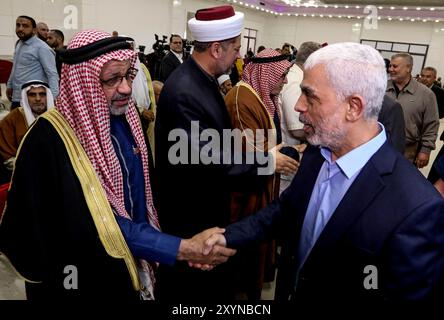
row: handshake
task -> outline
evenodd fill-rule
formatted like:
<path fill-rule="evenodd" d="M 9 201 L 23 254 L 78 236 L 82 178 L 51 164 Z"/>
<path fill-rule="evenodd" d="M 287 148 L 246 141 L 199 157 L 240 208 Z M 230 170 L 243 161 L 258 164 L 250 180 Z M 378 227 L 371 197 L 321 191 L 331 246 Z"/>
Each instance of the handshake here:
<path fill-rule="evenodd" d="M 230 256 L 233 256 L 237 250 L 226 248 L 226 240 L 223 234 L 226 229 L 215 227 L 206 230 L 196 235 L 189 239 L 183 239 L 181 240 L 177 256 L 177 260 L 182 261 L 187 260 L 190 267 L 198 268 L 204 271 L 209 271 L 219 264 L 226 262 Z"/>

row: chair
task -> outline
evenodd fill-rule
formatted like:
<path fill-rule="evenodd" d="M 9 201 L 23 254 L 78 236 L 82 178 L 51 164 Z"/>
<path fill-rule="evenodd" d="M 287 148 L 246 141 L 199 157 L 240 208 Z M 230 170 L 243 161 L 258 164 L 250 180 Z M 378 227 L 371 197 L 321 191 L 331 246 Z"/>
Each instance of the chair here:
<path fill-rule="evenodd" d="M 7 198 L 8 191 L 10 183 L 5 183 L 7 184 L 0 185 L 0 219 L 2 217 L 6 202 Z"/>

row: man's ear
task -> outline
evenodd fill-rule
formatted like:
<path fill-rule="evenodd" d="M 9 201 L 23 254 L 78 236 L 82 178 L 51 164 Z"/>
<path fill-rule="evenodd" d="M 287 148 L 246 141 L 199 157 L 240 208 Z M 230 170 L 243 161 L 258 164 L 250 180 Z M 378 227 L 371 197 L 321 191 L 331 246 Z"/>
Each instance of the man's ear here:
<path fill-rule="evenodd" d="M 213 42 L 210 47 L 210 52 L 213 57 L 217 59 L 221 58 L 222 51 L 223 49 L 220 42 Z"/>
<path fill-rule="evenodd" d="M 348 98 L 348 106 L 346 112 L 346 119 L 349 121 L 353 122 L 358 120 L 363 117 L 364 111 L 364 98 L 358 95 L 353 95 Z"/>

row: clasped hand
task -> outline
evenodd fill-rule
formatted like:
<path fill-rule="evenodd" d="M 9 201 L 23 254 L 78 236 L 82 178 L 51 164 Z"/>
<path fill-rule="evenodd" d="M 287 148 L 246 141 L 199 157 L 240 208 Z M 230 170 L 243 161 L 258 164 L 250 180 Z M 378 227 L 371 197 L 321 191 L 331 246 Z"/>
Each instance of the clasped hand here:
<path fill-rule="evenodd" d="M 189 239 L 183 239 L 180 244 L 177 260 L 187 260 L 190 267 L 198 268 L 205 271 L 209 271 L 219 264 L 226 262 L 230 256 L 232 256 L 237 252 L 234 249 L 226 248 L 226 243 L 224 235 L 225 229 L 215 227 L 206 230 L 196 235 Z"/>

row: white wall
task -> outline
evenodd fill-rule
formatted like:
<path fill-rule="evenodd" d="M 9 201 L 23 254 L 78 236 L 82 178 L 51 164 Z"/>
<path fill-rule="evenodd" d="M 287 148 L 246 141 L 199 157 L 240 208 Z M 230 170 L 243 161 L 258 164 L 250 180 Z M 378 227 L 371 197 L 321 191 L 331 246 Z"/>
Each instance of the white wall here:
<path fill-rule="evenodd" d="M 67 38 L 69 38 L 74 34 L 74 30 L 67 30 L 63 28 L 65 15 L 64 14 L 64 8 L 68 5 L 73 5 L 77 7 L 81 10 L 81 4 L 82 0 L 59 0 L 55 1 L 47 0 L 0 0 L 0 56 L 12 56 L 14 49 L 14 45 L 17 40 L 15 33 L 15 24 L 16 18 L 20 15 L 27 15 L 33 17 L 37 23 L 41 21 L 46 22 L 51 29 L 58 29 L 62 30 Z"/>
<path fill-rule="evenodd" d="M 79 30 L 90 28 L 96 28 L 109 32 L 116 30 L 121 34 L 127 35 L 135 38 L 138 45 L 146 45 L 148 53 L 154 42 L 154 34 L 169 36 L 172 32 L 185 35 L 187 18 L 187 12 L 194 12 L 198 9 L 222 4 L 222 1 L 208 0 L 181 0 L 179 6 L 173 6 L 173 0 L 129 0 L 123 1 L 100 0 L 0 0 L 0 56 L 12 56 L 14 44 L 17 39 L 15 32 L 15 20 L 17 16 L 22 14 L 32 16 L 38 21 L 44 21 L 52 28 L 57 28 L 63 30 L 68 41 L 77 30 L 70 30 L 64 29 L 64 20 L 66 15 L 62 10 L 69 4 L 74 4 L 78 9 L 79 14 L 78 25 Z M 303 41 L 331 42 L 354 41 L 358 42 L 362 38 L 380 40 L 421 43 L 430 45 L 426 64 L 435 66 L 440 74 L 444 76 L 444 60 L 442 56 L 444 50 L 444 23 L 403 22 L 380 20 L 377 31 L 360 27 L 356 27 L 357 19 L 351 19 L 274 16 L 255 10 L 251 10 L 244 7 L 235 7 L 246 14 L 245 27 L 258 30 L 256 46 L 263 45 L 274 48 L 281 47 L 284 42 L 288 42 L 298 47 Z M 242 56 L 248 48 L 243 47 L 241 51 Z"/>
<path fill-rule="evenodd" d="M 281 47 L 284 42 L 288 42 L 298 47 L 302 42 L 307 41 L 325 42 L 332 43 L 349 41 L 358 42 L 362 39 L 383 40 L 388 41 L 427 44 L 429 45 L 428 55 L 425 64 L 436 67 L 440 75 L 444 76 L 444 59 L 441 58 L 444 53 L 444 29 L 444 23 L 426 22 L 412 22 L 408 21 L 404 22 L 382 20 L 378 22 L 378 29 L 367 29 L 362 26 L 362 20 L 340 18 L 325 18 L 274 16 L 269 15 L 265 19 L 263 40 L 266 46 L 274 48 Z"/>

